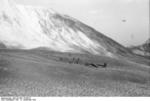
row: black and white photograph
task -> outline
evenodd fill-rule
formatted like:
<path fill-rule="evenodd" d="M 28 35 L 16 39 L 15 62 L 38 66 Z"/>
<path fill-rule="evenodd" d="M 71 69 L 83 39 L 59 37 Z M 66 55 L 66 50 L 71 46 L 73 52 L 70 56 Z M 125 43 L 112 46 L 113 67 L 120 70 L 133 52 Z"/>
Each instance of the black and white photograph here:
<path fill-rule="evenodd" d="M 1 101 L 14 101 L 4 97 L 20 97 L 18 96 L 27 97 L 150 97 L 150 41 L 149 18 L 149 0 L 0 0 L 0 96 Z M 33 99 L 25 100 L 26 101 L 37 101 Z"/>

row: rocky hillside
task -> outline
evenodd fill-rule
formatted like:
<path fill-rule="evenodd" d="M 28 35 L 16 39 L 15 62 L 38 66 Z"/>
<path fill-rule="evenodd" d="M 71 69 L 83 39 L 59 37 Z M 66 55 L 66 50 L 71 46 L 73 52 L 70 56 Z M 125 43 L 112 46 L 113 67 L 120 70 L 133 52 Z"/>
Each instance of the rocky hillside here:
<path fill-rule="evenodd" d="M 133 53 L 144 56 L 149 56 L 150 58 L 150 39 L 148 39 L 144 44 L 137 46 L 130 47 L 130 49 L 131 49 Z"/>
<path fill-rule="evenodd" d="M 130 54 L 129 50 L 113 40 L 107 37 L 103 34 L 99 32 L 87 25 L 73 18 L 66 15 L 61 14 L 49 8 L 39 7 L 27 6 L 14 3 L 12 0 L 0 0 L 0 41 L 9 48 L 25 49 L 32 49 L 42 47 L 46 48 L 50 50 L 61 52 L 83 53 L 88 53 L 96 55 L 101 55 L 111 57 L 116 57 L 117 54 L 124 55 Z"/>

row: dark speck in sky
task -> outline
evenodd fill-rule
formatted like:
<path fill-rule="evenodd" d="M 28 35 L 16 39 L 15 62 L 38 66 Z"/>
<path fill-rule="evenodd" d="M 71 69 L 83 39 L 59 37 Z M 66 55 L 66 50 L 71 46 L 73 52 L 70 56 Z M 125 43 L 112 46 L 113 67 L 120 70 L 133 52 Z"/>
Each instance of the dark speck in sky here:
<path fill-rule="evenodd" d="M 125 20 L 122 20 L 122 22 L 126 22 L 128 20 L 123 19 Z"/>

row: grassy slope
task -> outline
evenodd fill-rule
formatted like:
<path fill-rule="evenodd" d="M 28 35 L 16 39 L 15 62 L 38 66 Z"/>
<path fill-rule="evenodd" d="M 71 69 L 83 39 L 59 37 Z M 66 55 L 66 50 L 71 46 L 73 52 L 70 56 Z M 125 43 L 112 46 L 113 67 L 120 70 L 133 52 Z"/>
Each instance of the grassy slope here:
<path fill-rule="evenodd" d="M 0 53 L 0 95 L 19 95 L 42 96 L 150 96 L 150 69 L 148 66 L 140 65 L 133 63 L 128 62 L 124 60 L 117 60 L 104 57 L 89 56 L 73 54 L 68 54 L 66 53 L 62 54 L 54 52 L 46 52 L 33 50 L 31 51 L 22 51 L 16 50 L 12 51 L 8 50 L 1 50 Z M 99 63 L 108 62 L 108 68 L 97 68 L 84 66 L 83 64 L 70 64 L 68 63 L 73 57 L 78 58 L 84 63 L 88 62 L 95 63 Z M 60 61 L 60 57 L 63 57 L 63 60 Z"/>

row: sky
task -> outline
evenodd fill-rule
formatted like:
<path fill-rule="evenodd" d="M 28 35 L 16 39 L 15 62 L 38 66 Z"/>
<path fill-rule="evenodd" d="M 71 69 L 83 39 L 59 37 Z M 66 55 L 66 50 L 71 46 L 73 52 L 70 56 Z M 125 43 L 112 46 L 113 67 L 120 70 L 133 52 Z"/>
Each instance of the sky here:
<path fill-rule="evenodd" d="M 128 46 L 139 45 L 143 43 L 150 37 L 149 28 L 149 0 L 14 0 L 18 3 L 26 5 L 43 6 L 51 8 L 56 11 L 60 13 L 68 15 L 77 19 L 90 26 L 94 28 L 98 31 L 111 38 L 123 45 Z"/>

